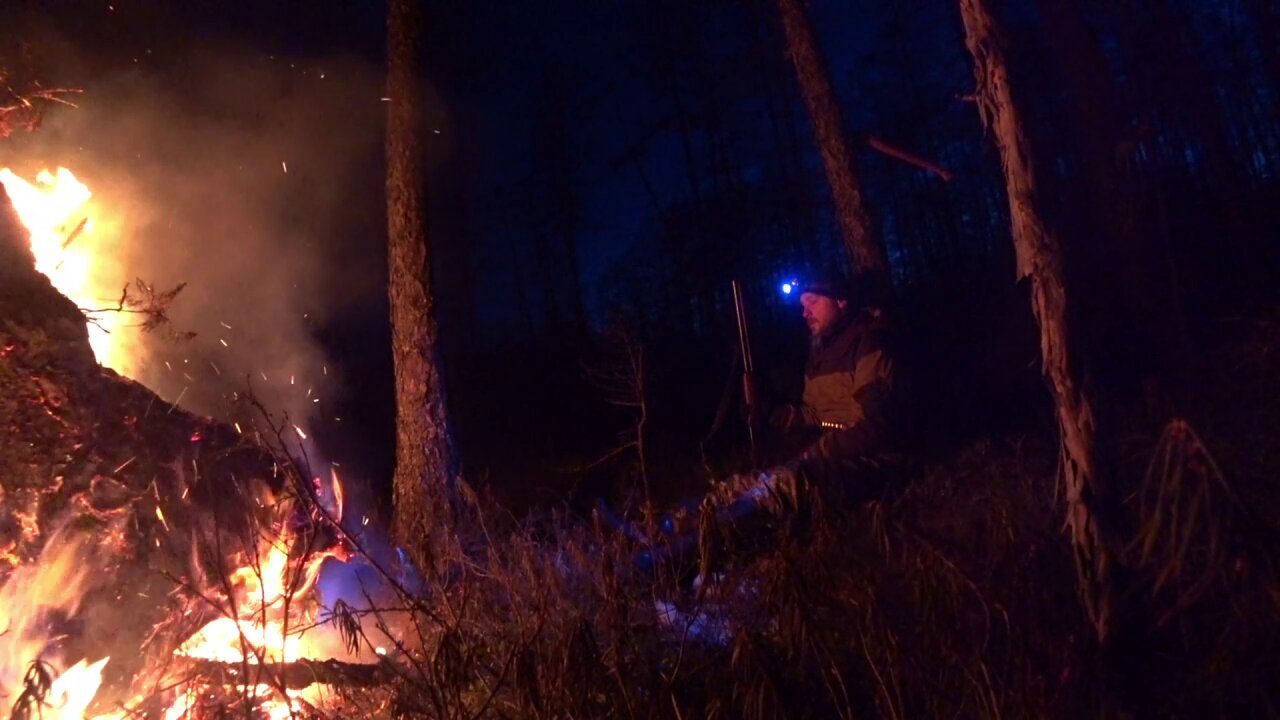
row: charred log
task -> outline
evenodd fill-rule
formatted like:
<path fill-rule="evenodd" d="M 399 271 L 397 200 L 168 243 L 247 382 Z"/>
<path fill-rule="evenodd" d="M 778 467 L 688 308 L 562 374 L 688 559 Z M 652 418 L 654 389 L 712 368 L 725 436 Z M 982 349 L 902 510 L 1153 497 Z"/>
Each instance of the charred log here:
<path fill-rule="evenodd" d="M 352 688 L 382 686 L 393 682 L 401 675 L 387 662 L 372 664 L 344 662 L 335 660 L 304 660 L 287 663 L 260 665 L 246 665 L 242 663 L 227 663 L 205 660 L 189 660 L 184 662 L 180 670 L 180 676 L 198 678 L 202 684 L 214 686 L 236 686 L 244 684 L 247 669 L 254 684 L 264 683 L 289 689 L 300 689 L 316 684 L 332 685 Z"/>

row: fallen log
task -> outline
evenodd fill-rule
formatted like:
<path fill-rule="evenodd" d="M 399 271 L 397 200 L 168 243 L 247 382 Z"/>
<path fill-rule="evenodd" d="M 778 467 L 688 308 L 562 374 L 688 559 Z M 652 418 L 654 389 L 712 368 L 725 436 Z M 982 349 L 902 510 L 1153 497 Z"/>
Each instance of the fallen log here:
<path fill-rule="evenodd" d="M 333 660 L 300 660 L 287 663 L 261 664 L 230 663 L 207 660 L 186 659 L 177 667 L 178 677 L 190 678 L 208 686 L 236 686 L 245 684 L 246 670 L 252 684 L 265 684 L 292 689 L 301 689 L 317 683 L 347 687 L 371 687 L 389 684 L 400 676 L 398 669 L 389 661 L 381 660 L 377 663 L 356 663 Z"/>

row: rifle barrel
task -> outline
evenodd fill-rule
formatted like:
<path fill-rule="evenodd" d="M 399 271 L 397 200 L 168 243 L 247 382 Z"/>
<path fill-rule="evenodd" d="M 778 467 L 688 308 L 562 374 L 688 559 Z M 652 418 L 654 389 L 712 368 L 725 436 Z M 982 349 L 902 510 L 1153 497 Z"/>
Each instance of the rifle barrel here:
<path fill-rule="evenodd" d="M 750 375 L 753 371 L 753 364 L 748 327 L 740 282 L 735 279 L 732 283 L 732 287 L 738 330 L 740 347 L 742 355 L 744 372 Z"/>

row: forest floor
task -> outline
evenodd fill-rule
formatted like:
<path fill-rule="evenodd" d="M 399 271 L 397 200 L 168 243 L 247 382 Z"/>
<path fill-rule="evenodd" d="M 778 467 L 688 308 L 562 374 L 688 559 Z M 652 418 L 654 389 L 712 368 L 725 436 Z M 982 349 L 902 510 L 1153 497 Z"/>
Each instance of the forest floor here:
<path fill-rule="evenodd" d="M 532 524 L 486 520 L 484 552 L 457 552 L 449 591 L 419 602 L 415 612 L 453 618 L 430 639 L 436 655 L 393 691 L 398 708 L 429 715 L 455 709 L 514 717 L 1003 717 L 1276 716 L 1280 702 L 1274 682 L 1280 655 L 1280 495 L 1275 488 L 1280 472 L 1280 313 L 1268 311 L 1250 318 L 1215 323 L 1203 365 L 1177 401 L 1143 398 L 1117 410 L 1108 443 L 1114 450 L 1114 523 L 1120 610 L 1110 643 L 1098 645 L 1078 597 L 1056 468 L 1056 448 L 1049 432 L 975 441 L 947 460 L 916 468 L 881 499 L 852 508 L 820 507 L 806 523 L 781 530 L 770 548 L 746 556 L 725 553 L 692 584 L 674 568 L 660 568 L 656 584 L 634 569 L 641 544 L 558 516 Z"/>

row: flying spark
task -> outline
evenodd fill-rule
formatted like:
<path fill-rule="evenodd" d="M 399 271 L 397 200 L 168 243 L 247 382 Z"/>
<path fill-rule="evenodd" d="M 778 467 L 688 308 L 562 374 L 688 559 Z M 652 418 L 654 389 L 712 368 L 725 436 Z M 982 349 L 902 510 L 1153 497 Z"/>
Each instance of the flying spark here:
<path fill-rule="evenodd" d="M 187 391 L 188 386 L 184 386 L 183 390 L 182 390 L 177 398 L 171 405 L 170 410 L 165 414 L 171 414 Z"/>

